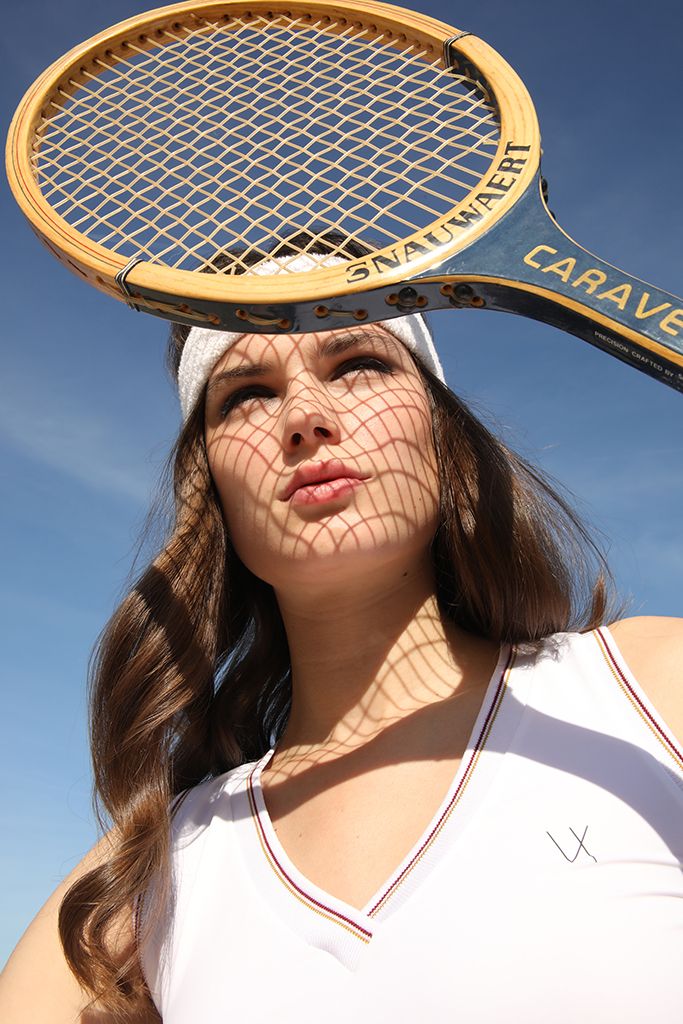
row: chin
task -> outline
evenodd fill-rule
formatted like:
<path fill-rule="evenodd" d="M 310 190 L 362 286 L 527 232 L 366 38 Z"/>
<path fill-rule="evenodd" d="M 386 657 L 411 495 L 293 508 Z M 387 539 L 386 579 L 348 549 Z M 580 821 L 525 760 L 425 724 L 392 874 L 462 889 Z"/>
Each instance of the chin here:
<path fill-rule="evenodd" d="M 317 591 L 355 587 L 363 578 L 386 571 L 388 578 L 393 578 L 397 569 L 416 562 L 422 562 L 429 551 L 436 524 L 400 524 L 386 517 L 345 523 L 333 516 L 309 524 L 295 536 L 287 536 L 277 550 L 266 544 L 256 557 L 245 562 L 254 574 L 281 592 L 303 589 Z"/>

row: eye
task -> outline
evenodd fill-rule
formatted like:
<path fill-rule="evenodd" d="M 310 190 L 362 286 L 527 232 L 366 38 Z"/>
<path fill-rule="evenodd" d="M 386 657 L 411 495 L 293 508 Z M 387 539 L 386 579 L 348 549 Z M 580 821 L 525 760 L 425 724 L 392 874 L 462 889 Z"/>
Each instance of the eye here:
<path fill-rule="evenodd" d="M 333 379 L 349 376 L 366 372 L 376 372 L 381 374 L 390 375 L 394 372 L 393 368 L 380 358 L 372 356 L 359 356 L 348 360 L 341 364 L 334 372 Z"/>
<path fill-rule="evenodd" d="M 252 399 L 259 398 L 267 398 L 272 396 L 273 392 L 269 389 L 262 386 L 249 386 L 232 392 L 220 405 L 219 412 L 221 419 L 225 418 L 230 412 Z"/>

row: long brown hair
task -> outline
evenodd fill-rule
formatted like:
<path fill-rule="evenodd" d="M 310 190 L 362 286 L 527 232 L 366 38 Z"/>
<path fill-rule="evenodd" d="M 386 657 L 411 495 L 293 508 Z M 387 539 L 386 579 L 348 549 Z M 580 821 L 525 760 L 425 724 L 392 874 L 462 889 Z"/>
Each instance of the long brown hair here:
<path fill-rule="evenodd" d="M 67 960 L 83 988 L 119 1022 L 155 1016 L 134 945 L 115 958 L 109 944 L 110 927 L 125 916 L 154 879 L 158 913 L 169 890 L 169 828 L 173 798 L 182 791 L 262 755 L 285 727 L 290 703 L 290 665 L 287 639 L 272 588 L 251 574 L 235 555 L 225 528 L 204 445 L 204 413 L 201 399 L 181 432 L 169 462 L 175 511 L 165 544 L 139 578 L 102 633 L 92 661 L 89 692 L 95 807 L 102 829 L 111 824 L 112 856 L 73 885 L 60 906 L 59 931 Z M 571 508 L 542 475 L 495 438 L 454 394 L 417 363 L 432 405 L 433 435 L 440 476 L 440 521 L 432 547 L 441 615 L 471 632 L 501 642 L 533 642 L 557 631 L 591 629 L 606 620 L 611 581 L 604 557 Z M 173 326 L 168 358 L 175 372 L 188 328 Z M 156 920 L 153 912 L 145 915 L 140 944 Z"/>

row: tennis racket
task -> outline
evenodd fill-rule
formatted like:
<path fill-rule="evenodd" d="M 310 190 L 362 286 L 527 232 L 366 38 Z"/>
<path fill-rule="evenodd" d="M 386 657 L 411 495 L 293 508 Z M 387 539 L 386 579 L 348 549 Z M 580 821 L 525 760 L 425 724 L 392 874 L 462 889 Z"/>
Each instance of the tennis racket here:
<path fill-rule="evenodd" d="M 492 48 L 476 36 L 403 8 L 372 2 L 210 0 L 177 4 L 124 21 L 75 48 L 49 68 L 26 93 L 11 124 L 7 152 L 8 177 L 16 199 L 39 236 L 57 258 L 96 287 L 136 308 L 179 322 L 242 332 L 305 332 L 385 319 L 418 310 L 470 307 L 508 311 L 550 323 L 587 341 L 681 392 L 683 388 L 683 300 L 627 275 L 578 246 L 557 224 L 548 210 L 540 165 L 540 136 L 533 104 L 520 78 Z M 334 266 L 316 251 L 316 239 L 331 235 L 356 241 L 366 255 L 350 258 L 341 243 Z M 258 270 L 285 241 L 304 232 L 301 253 L 290 249 L 276 276 L 259 275 Z M 309 269 L 287 272 L 303 252 Z"/>

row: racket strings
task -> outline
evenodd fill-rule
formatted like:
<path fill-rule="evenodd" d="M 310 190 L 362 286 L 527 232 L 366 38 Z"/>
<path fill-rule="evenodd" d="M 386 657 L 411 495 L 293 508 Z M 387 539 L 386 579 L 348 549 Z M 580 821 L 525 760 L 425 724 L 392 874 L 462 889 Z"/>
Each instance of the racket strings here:
<path fill-rule="evenodd" d="M 400 198 L 400 197 L 399 196 L 399 198 Z"/>
<path fill-rule="evenodd" d="M 432 151 L 418 145 L 414 145 L 413 149 L 416 154 L 421 154 L 422 158 L 420 160 L 414 161 L 413 166 L 420 166 L 425 159 L 434 160 L 434 156 L 438 156 L 438 150 Z M 269 132 L 264 129 L 264 131 L 269 141 L 276 143 L 284 144 L 277 134 L 273 132 Z M 351 117 L 350 120 L 352 124 L 356 124 L 360 128 L 366 128 L 365 122 L 360 121 L 360 119 Z M 310 136 L 311 143 L 322 138 L 325 133 L 317 132 L 315 136 Z M 289 104 L 290 113 L 294 112 L 299 104 Z M 249 128 L 253 122 L 245 121 L 240 122 Z M 394 122 L 395 126 L 401 126 L 401 119 L 399 118 Z M 96 164 L 107 158 L 106 155 L 100 157 Z M 295 120 L 289 127 L 299 127 Z M 461 185 L 464 189 L 467 187 L 465 183 L 458 181 L 457 183 Z M 400 153 L 395 153 L 395 159 L 400 159 Z M 350 140 L 353 136 L 353 132 L 349 132 L 348 137 Z M 379 129 L 374 132 L 375 137 L 381 132 L 380 131 Z M 434 192 L 430 193 L 436 198 L 438 198 L 438 194 Z M 423 183 L 423 188 L 429 192 L 428 187 Z M 409 166 L 408 163 L 404 160 L 406 170 Z M 476 175 L 470 171 L 469 173 L 476 179 Z M 338 166 L 331 162 L 327 162 L 332 166 Z M 321 100 L 321 105 L 324 109 L 325 105 Z M 59 204 L 55 203 L 55 208 L 59 208 Z M 368 141 L 375 142 L 374 138 L 372 138 Z M 162 131 L 160 134 L 163 136 L 166 134 Z M 179 120 L 182 122 L 184 118 L 180 117 Z M 160 161 L 160 167 L 164 162 L 165 161 Z M 67 169 L 63 164 L 62 170 Z M 263 112 L 261 111 L 257 111 L 257 115 Z M 359 109 L 365 109 L 360 107 L 360 105 L 357 105 Z M 451 142 L 451 144 L 458 145 L 457 143 Z M 321 94 L 324 94 L 324 90 L 321 90 Z M 148 136 L 148 142 L 152 141 Z M 467 173 L 468 169 L 464 168 L 465 172 Z M 461 147 L 466 150 L 467 150 L 467 147 Z M 476 106 L 478 101 L 474 101 Z M 113 122 L 114 126 L 118 123 Z M 191 131 L 190 127 L 187 131 Z M 271 154 L 275 151 L 271 150 Z M 168 156 L 172 156 L 170 152 Z M 254 162 L 258 164 L 258 160 Z M 398 196 L 399 200 L 402 196 Z M 308 99 L 306 96 L 304 100 Z M 428 209 L 426 206 L 424 209 Z"/>
<path fill-rule="evenodd" d="M 445 72 L 419 43 L 401 42 L 366 25 L 331 26 L 330 19 L 306 20 L 279 15 L 214 21 L 194 19 L 193 28 L 163 28 L 159 46 L 128 41 L 126 57 L 102 55 L 57 92 L 36 135 L 34 169 L 44 196 L 70 225 L 102 245 L 127 256 L 136 253 L 175 269 L 213 269 L 216 251 L 235 250 L 234 263 L 220 272 L 250 271 L 286 236 L 307 229 L 314 249 L 317 238 L 333 229 L 373 247 L 390 244 L 433 222 L 469 194 L 490 167 L 500 137 L 497 110 L 483 87 L 473 79 Z"/>
<path fill-rule="evenodd" d="M 300 157 L 306 156 L 304 160 L 300 158 L 297 167 L 298 171 L 305 170 L 308 163 L 315 159 L 328 168 L 333 170 L 339 168 L 339 161 L 325 160 L 321 155 L 307 152 L 316 142 L 320 144 L 323 140 L 333 129 L 328 128 L 321 132 L 321 127 L 324 122 L 324 118 L 316 121 L 316 130 L 314 134 L 307 131 L 307 125 L 301 124 L 295 113 L 300 104 L 310 104 L 310 96 L 299 97 L 296 103 L 291 101 L 297 96 L 297 90 L 290 90 L 291 94 L 288 98 L 289 104 L 290 121 L 288 126 L 290 131 L 294 128 L 308 135 L 308 142 L 299 148 Z M 367 221 L 368 226 L 372 226 L 374 220 L 387 210 L 386 201 L 383 205 L 373 204 L 372 194 L 367 192 L 367 188 L 378 168 L 375 168 L 370 174 L 366 174 L 362 180 L 366 190 L 364 195 L 358 197 L 360 202 L 374 207 L 376 211 L 376 218 Z M 288 144 L 286 140 L 281 139 L 277 133 L 263 129 L 266 134 L 268 142 L 273 144 L 269 151 L 271 157 L 277 154 L 279 149 L 287 148 Z M 319 78 L 316 98 L 320 107 L 324 109 L 326 105 L 323 98 L 328 94 L 322 86 Z M 331 179 L 322 172 L 318 175 L 318 181 L 331 187 L 337 187 L 339 182 Z M 283 176 L 282 181 L 292 176 L 286 172 L 287 163 L 285 159 L 274 170 Z M 387 192 L 395 197 L 395 202 L 401 202 L 405 197 L 406 192 L 400 193 L 386 188 L 384 198 L 385 200 Z M 357 118 L 349 117 L 348 121 L 362 129 L 366 129 L 366 123 Z M 253 174 L 254 167 L 264 167 L 263 163 L 256 158 L 252 158 L 251 170 Z M 255 114 L 258 118 L 268 110 L 263 104 L 256 110 Z M 310 213 L 311 209 L 310 203 L 304 206 L 298 206 L 298 212 Z M 239 122 L 250 129 L 254 124 L 254 118 Z M 346 182 L 348 195 L 356 195 L 353 185 Z M 316 202 L 325 199 L 326 190 L 316 194 Z M 353 154 L 354 146 L 346 150 L 345 159 L 348 160 Z M 347 131 L 347 139 L 351 141 L 354 135 L 354 131 Z M 259 225 L 259 218 L 255 217 L 252 221 L 252 227 Z M 267 215 L 271 212 L 264 204 L 256 204 L 264 209 Z M 426 157 L 433 158 L 433 152 L 424 150 Z M 409 229 L 413 227 L 412 223 L 404 221 L 404 226 Z M 365 140 L 360 140 L 355 147 L 365 144 Z M 429 207 L 421 206 L 427 212 L 431 212 Z M 400 120 L 396 120 L 394 124 L 400 127 Z M 336 223 L 329 221 L 329 226 L 334 227 Z M 399 159 L 401 154 L 396 153 L 394 158 Z M 254 179 L 253 185 L 258 185 L 258 179 Z M 374 143 L 374 139 L 370 137 L 367 141 Z M 404 160 L 406 171 L 409 165 Z M 313 239 L 310 246 L 316 245 Z M 278 212 L 277 205 L 273 212 Z M 358 105 L 358 109 L 366 110 Z M 433 193 L 436 199 L 437 194 Z"/>
<path fill-rule="evenodd" d="M 325 136 L 331 130 L 321 131 L 321 121 L 317 121 L 315 134 L 308 132 L 308 122 L 302 123 L 306 115 L 300 118 L 296 116 L 297 108 L 304 104 L 310 105 L 310 96 L 299 97 L 295 89 L 288 94 L 289 130 L 297 130 L 308 137 L 307 144 L 299 146 L 299 158 L 296 170 L 298 172 L 306 170 L 307 164 L 315 159 L 329 170 L 339 168 L 339 161 L 326 160 L 319 154 L 306 152 L 315 143 L 321 144 Z M 286 155 L 277 166 L 271 169 L 255 156 L 251 154 L 243 158 L 245 163 L 248 161 L 252 178 L 252 186 L 258 186 L 258 178 L 253 177 L 255 167 L 268 173 L 272 170 L 280 175 L 281 182 L 290 179 L 294 172 L 287 172 L 288 161 Z M 283 149 L 290 148 L 287 140 L 282 138 L 280 132 L 270 131 L 261 124 L 262 133 L 269 145 L 269 155 L 272 159 Z M 261 118 L 273 104 L 261 104 L 251 119 L 236 118 L 237 122 L 242 128 L 253 129 L 257 118 Z M 339 182 L 331 179 L 323 172 L 319 172 L 318 181 L 329 188 L 337 187 Z M 271 209 L 263 203 L 256 201 L 255 205 L 268 216 L 279 211 L 278 205 Z M 310 213 L 310 204 L 304 205 L 295 204 L 299 213 Z M 325 95 L 325 90 L 319 86 L 317 98 L 321 107 L 326 107 L 320 97 Z M 367 194 L 358 199 L 372 206 L 372 197 Z M 251 227 L 259 226 L 260 218 L 251 217 Z M 325 194 L 325 190 L 316 194 L 316 201 L 323 201 Z M 357 119 L 349 119 L 360 127 L 365 128 L 365 123 Z M 394 195 L 397 202 L 402 200 L 403 196 L 395 191 Z M 387 207 L 376 206 L 377 216 Z M 350 141 L 354 134 L 351 130 L 346 136 Z M 367 187 L 371 177 L 366 176 L 364 182 Z M 355 194 L 351 184 L 348 188 L 349 194 Z M 243 194 L 235 193 L 237 200 L 243 198 Z M 352 150 L 347 150 L 346 159 L 352 155 Z M 408 222 L 404 222 L 408 230 L 412 225 Z M 229 80 L 225 80 L 225 85 L 230 85 Z M 163 252 L 158 255 L 163 257 Z M 240 84 L 244 85 L 244 79 Z M 229 190 L 230 185 L 226 183 Z"/>
<path fill-rule="evenodd" d="M 207 73 L 211 71 L 210 63 L 197 63 L 197 76 L 192 75 L 189 71 L 192 61 L 185 54 L 185 72 L 188 79 L 192 82 L 193 77 L 195 82 L 199 85 L 208 77 Z M 247 81 L 245 67 L 240 67 L 240 80 L 236 81 L 234 76 L 224 76 L 221 83 L 223 86 L 236 85 L 245 86 Z M 250 76 L 260 89 L 263 85 L 262 78 L 262 66 L 260 62 L 257 66 L 257 72 Z M 375 106 L 380 98 L 377 94 L 377 87 L 381 81 L 381 76 L 375 72 L 374 82 L 375 90 L 374 102 Z M 90 108 L 83 104 L 86 113 L 94 113 L 101 104 L 102 100 L 91 104 Z M 416 135 L 422 135 L 427 139 L 433 138 L 429 132 L 421 132 L 417 126 L 413 126 L 413 130 Z M 363 112 L 367 112 L 367 104 L 353 104 L 352 100 L 348 100 L 350 104 Z M 354 77 L 350 69 L 351 62 L 347 60 L 345 70 L 345 78 Z M 390 83 L 393 100 L 396 93 L 395 77 Z M 298 65 L 305 74 L 308 70 L 308 65 L 301 61 Z M 105 71 L 111 67 L 100 60 L 95 60 Z M 159 74 L 156 79 L 157 83 L 162 82 L 168 75 Z M 128 44 L 130 48 L 142 54 L 146 52 L 136 48 L 134 44 Z M 215 110 L 220 115 L 224 115 L 224 108 L 215 106 Z M 132 88 L 126 95 L 126 99 L 133 99 L 134 93 Z M 123 72 L 122 76 L 127 78 L 130 83 L 134 85 L 132 77 Z M 86 72 L 85 77 L 96 83 L 96 78 Z M 365 72 L 365 64 L 359 61 L 354 62 Z M 155 93 L 157 98 L 163 94 L 164 90 L 159 90 L 158 85 Z M 339 85 L 338 81 L 330 79 L 332 85 L 338 89 Z M 406 75 L 405 83 L 411 83 L 414 79 Z M 192 99 L 202 98 L 202 94 L 200 90 Z M 52 120 L 55 125 L 59 123 L 60 117 L 58 116 Z M 130 115 L 136 112 L 132 106 L 127 113 Z M 447 112 L 452 108 L 444 105 L 443 112 Z M 286 38 L 284 43 L 290 47 L 290 39 Z M 290 58 L 290 63 L 296 67 L 297 62 Z M 295 91 L 291 83 L 288 83 L 291 92 Z M 168 88 L 173 89 L 175 85 L 173 81 Z M 64 97 L 68 99 L 68 93 L 61 92 Z M 211 117 L 206 114 L 207 121 L 211 123 Z M 320 80 L 325 81 L 327 77 L 323 74 Z M 391 71 L 400 71 L 403 69 L 397 67 Z M 405 94 L 405 99 L 415 99 Z M 467 151 L 470 147 L 462 146 L 463 150 Z M 272 74 L 272 63 L 268 72 Z M 144 100 L 140 107 L 147 105 Z M 220 127 L 220 122 L 216 122 L 216 127 Z M 271 92 L 274 83 L 270 83 Z M 209 50 L 203 57 L 208 57 Z M 346 34 L 353 30 L 349 29 Z M 460 97 L 454 98 L 459 101 Z M 296 22 L 292 24 L 296 26 Z M 209 101 L 209 109 L 211 105 Z"/>

